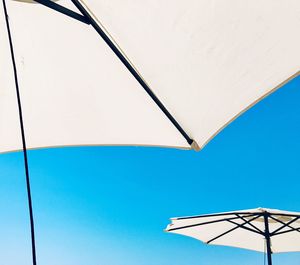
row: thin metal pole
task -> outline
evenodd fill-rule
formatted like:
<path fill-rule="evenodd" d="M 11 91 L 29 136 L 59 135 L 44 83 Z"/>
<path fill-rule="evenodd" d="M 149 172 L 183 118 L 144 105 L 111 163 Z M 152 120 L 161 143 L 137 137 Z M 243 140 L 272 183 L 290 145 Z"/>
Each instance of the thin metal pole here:
<path fill-rule="evenodd" d="M 35 265 L 37 264 L 36 259 L 35 236 L 34 227 L 34 222 L 32 204 L 31 193 L 30 182 L 28 162 L 27 151 L 26 141 L 25 134 L 23 119 L 22 110 L 21 99 L 20 95 L 18 79 L 17 70 L 15 59 L 13 44 L 10 27 L 8 14 L 5 0 L 3 0 L 4 15 L 5 15 L 7 29 L 9 42 L 12 61 L 14 74 L 14 78 L 16 90 L 17 99 L 19 116 L 20 125 L 22 141 L 23 153 L 24 159 L 24 163 L 26 179 L 26 184 L 28 201 L 30 221 L 31 240 L 32 252 L 32 264 Z"/>
<path fill-rule="evenodd" d="M 269 228 L 268 215 L 268 213 L 265 213 L 264 215 L 265 231 L 266 246 L 267 252 L 268 265 L 272 265 L 272 255 L 271 244 L 271 240 Z"/>

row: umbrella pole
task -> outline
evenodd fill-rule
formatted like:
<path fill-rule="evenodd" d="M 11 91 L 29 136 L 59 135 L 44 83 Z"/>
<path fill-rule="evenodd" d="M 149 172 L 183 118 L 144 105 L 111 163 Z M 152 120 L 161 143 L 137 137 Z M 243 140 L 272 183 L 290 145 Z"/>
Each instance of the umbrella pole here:
<path fill-rule="evenodd" d="M 23 120 L 21 101 L 21 98 L 19 88 L 17 70 L 14 53 L 13 44 L 10 27 L 9 22 L 9 18 L 6 5 L 6 0 L 2 0 L 5 17 L 8 35 L 9 42 L 12 61 L 14 74 L 18 107 L 19 116 L 23 150 L 24 162 L 25 171 L 26 179 L 26 183 L 28 203 L 30 222 L 31 241 L 32 257 L 32 264 L 35 265 L 37 264 L 36 257 L 35 238 L 34 225 L 34 221 L 32 205 L 31 191 L 30 184 L 30 180 L 28 162 L 27 149 L 25 136 L 25 132 Z"/>
<path fill-rule="evenodd" d="M 271 242 L 271 238 L 269 230 L 268 215 L 266 212 L 264 215 L 265 231 L 265 235 L 266 243 L 267 253 L 268 265 L 272 265 L 272 257 Z"/>

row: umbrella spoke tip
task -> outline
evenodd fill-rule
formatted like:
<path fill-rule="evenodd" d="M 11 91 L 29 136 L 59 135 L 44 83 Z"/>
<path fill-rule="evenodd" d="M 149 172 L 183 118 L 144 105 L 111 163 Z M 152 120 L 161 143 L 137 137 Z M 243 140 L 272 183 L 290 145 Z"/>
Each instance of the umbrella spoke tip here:
<path fill-rule="evenodd" d="M 199 152 L 201 149 L 197 142 L 194 140 L 193 140 L 191 145 L 191 149 L 195 151 Z"/>

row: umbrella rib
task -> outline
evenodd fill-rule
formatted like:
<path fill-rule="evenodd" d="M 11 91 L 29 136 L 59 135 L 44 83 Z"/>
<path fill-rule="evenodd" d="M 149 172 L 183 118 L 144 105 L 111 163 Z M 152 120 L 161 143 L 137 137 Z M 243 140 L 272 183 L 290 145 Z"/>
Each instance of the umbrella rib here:
<path fill-rule="evenodd" d="M 246 224 L 260 217 L 262 215 L 258 215 L 254 217 L 249 220 L 245 221 L 244 223 L 240 224 L 235 227 L 234 227 L 219 235 L 213 238 L 206 242 L 208 244 L 209 244 L 214 241 L 220 238 L 221 237 L 225 236 L 226 234 L 230 233 L 239 228 L 240 228 Z"/>
<path fill-rule="evenodd" d="M 82 14 L 90 23 L 91 25 L 102 38 L 105 42 L 111 49 L 133 76 L 137 81 L 144 89 L 146 92 L 152 99 L 169 120 L 172 123 L 185 139 L 190 146 L 196 150 L 199 150 L 199 147 L 195 141 L 189 137 L 189 136 L 165 106 L 154 93 L 146 82 L 138 72 L 129 60 L 120 49 L 112 40 L 108 35 L 99 25 L 93 17 L 82 4 L 79 0 L 72 0 L 73 3 Z"/>
<path fill-rule="evenodd" d="M 251 226 L 260 233 L 263 234 L 264 234 L 263 231 L 262 231 L 257 227 L 251 223 L 248 224 Z M 238 213 L 237 216 L 238 216 L 244 221 L 245 221 L 247 220 L 242 217 L 244 216 L 240 216 Z"/>
<path fill-rule="evenodd" d="M 286 227 L 288 227 L 292 229 L 293 230 L 294 228 L 289 225 L 291 224 L 299 219 L 300 217 L 296 217 L 288 222 L 286 223 L 285 223 L 282 221 L 274 217 L 273 217 L 270 215 L 269 217 L 274 220 L 284 225 L 282 225 L 282 226 L 275 230 L 271 233 L 271 236 L 274 235 L 281 230 Z"/>
<path fill-rule="evenodd" d="M 247 215 L 252 215 L 261 213 L 259 212 L 229 212 L 227 213 L 211 214 L 205 215 L 191 216 L 175 218 L 176 220 L 193 219 L 198 218 L 215 217 L 223 216 L 234 215 L 242 215 L 240 214 Z"/>
<path fill-rule="evenodd" d="M 84 16 L 77 13 L 69 9 L 54 2 L 49 0 L 33 0 L 36 2 L 40 4 L 56 11 L 70 17 L 86 24 L 90 24 L 89 20 Z"/>
<path fill-rule="evenodd" d="M 257 229 L 252 229 L 243 225 L 240 226 L 240 224 L 237 223 L 233 221 L 229 220 L 228 222 L 233 223 L 231 224 L 237 225 L 241 227 L 240 228 L 256 233 L 262 235 L 264 235 L 264 233 L 260 231 L 255 230 Z M 252 223 L 248 223 L 249 225 Z"/>
<path fill-rule="evenodd" d="M 274 217 L 273 217 L 270 215 L 269 217 L 275 221 L 281 223 L 283 226 L 278 229 L 277 229 L 274 231 L 272 232 L 275 233 L 280 230 L 284 228 L 284 227 L 288 227 L 292 229 L 294 228 L 289 225 L 291 224 L 300 218 L 300 217 L 296 217 L 288 222 L 286 223 Z"/>
<path fill-rule="evenodd" d="M 297 214 L 293 214 L 279 213 L 270 213 L 270 215 L 274 216 L 278 216 L 293 217 L 300 217 L 300 213 L 299 215 Z"/>
<path fill-rule="evenodd" d="M 194 224 L 180 227 L 175 228 L 171 229 L 173 228 L 166 230 L 169 232 L 182 229 L 190 228 L 198 226 L 211 224 L 215 223 L 222 222 L 226 221 L 231 220 L 239 219 L 239 217 L 233 217 L 229 218 L 221 219 L 217 220 L 209 221 L 201 223 Z M 255 215 L 253 214 L 249 215 L 246 217 L 251 217 Z"/>
<path fill-rule="evenodd" d="M 289 230 L 278 232 L 276 234 L 272 234 L 271 236 L 275 236 L 287 233 L 295 231 L 300 233 L 300 227 L 298 228 L 292 228 Z"/>
<path fill-rule="evenodd" d="M 12 62 L 14 78 L 16 93 L 19 118 L 20 127 L 21 131 L 22 146 L 23 152 L 24 165 L 26 181 L 27 197 L 29 214 L 30 222 L 31 244 L 32 257 L 32 261 L 33 265 L 37 265 L 36 257 L 35 236 L 34 219 L 31 194 L 30 179 L 29 167 L 28 162 L 27 149 L 25 131 L 23 119 L 22 106 L 21 101 L 21 97 L 19 89 L 18 73 L 15 59 L 14 48 L 11 31 L 10 26 L 8 13 L 6 5 L 6 0 L 3 0 L 3 7 L 6 24 L 7 31 L 10 50 Z"/>

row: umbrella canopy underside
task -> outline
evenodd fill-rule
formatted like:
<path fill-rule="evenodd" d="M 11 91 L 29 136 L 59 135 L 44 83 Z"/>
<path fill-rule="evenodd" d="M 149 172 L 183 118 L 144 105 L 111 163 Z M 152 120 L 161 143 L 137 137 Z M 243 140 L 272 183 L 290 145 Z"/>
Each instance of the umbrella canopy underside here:
<path fill-rule="evenodd" d="M 300 2 L 296 0 L 209 1 L 205 0 L 173 1 L 147 0 L 143 1 L 129 0 L 87 0 L 79 2 L 85 5 L 101 27 L 105 26 L 107 31 L 153 91 L 189 136 L 196 141 L 201 148 L 226 125 L 251 106 L 300 72 L 300 40 L 297 34 L 300 27 Z M 141 87 L 92 27 L 63 15 L 41 5 L 8 0 L 8 9 L 16 56 L 26 135 L 28 148 L 88 145 L 129 145 L 164 146 L 189 149 L 190 145 Z M 0 12 L 0 153 L 22 149 L 13 72 L 3 12 Z M 63 0 L 58 3 L 78 12 L 70 1 Z"/>

